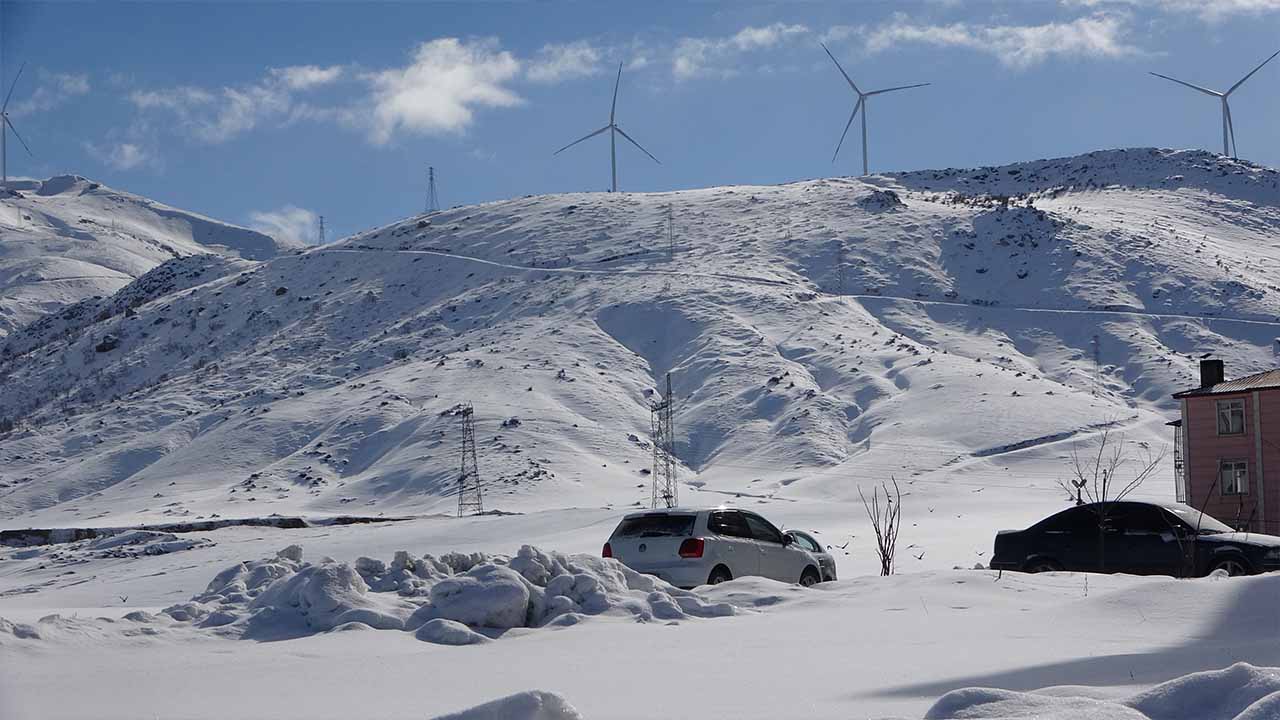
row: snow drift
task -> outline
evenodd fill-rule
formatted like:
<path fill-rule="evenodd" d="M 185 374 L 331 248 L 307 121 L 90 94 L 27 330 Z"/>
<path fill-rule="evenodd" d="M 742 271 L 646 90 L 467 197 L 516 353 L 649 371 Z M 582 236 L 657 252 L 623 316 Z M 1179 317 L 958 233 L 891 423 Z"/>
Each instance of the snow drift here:
<path fill-rule="evenodd" d="M 708 601 L 694 592 L 678 589 L 648 575 L 642 575 L 611 559 L 548 552 L 526 545 L 513 556 L 450 553 L 437 558 L 429 555 L 416 558 L 401 550 L 389 564 L 365 556 L 350 564 L 325 558 L 313 563 L 302 561 L 302 549 L 295 545 L 280 551 L 274 558 L 236 564 L 219 573 L 201 595 L 162 610 L 170 619 L 216 629 L 221 634 L 260 640 L 276 640 L 360 625 L 374 629 L 414 631 L 419 639 L 448 646 L 481 643 L 510 629 L 574 625 L 588 616 L 606 615 L 631 617 L 639 621 L 672 621 L 729 616 L 740 611 L 733 604 Z"/>
<path fill-rule="evenodd" d="M 1073 720 L 1086 717 L 1092 720 L 1272 720 L 1280 715 L 1280 669 L 1255 667 L 1246 663 L 1238 663 L 1225 669 L 1194 673 L 1168 681 L 1126 699 L 1110 700 L 1080 696 L 1083 688 L 1050 688 L 1035 692 L 1022 692 L 985 688 L 966 688 L 951 692 L 939 699 L 925 716 L 926 720 Z"/>
<path fill-rule="evenodd" d="M 456 713 L 438 716 L 435 720 L 582 720 L 582 715 L 561 695 L 551 692 L 535 690 L 520 693 L 502 698 Z"/>

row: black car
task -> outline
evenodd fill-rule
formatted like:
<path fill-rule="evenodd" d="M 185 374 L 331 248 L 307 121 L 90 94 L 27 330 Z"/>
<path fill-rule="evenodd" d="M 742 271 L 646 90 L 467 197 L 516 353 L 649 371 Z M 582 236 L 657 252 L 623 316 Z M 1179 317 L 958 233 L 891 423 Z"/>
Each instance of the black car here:
<path fill-rule="evenodd" d="M 990 569 L 1041 572 L 1061 570 L 1197 577 L 1221 569 L 1234 576 L 1280 570 L 1280 537 L 1237 531 L 1191 507 L 1178 503 L 1162 503 L 1122 501 L 1085 504 L 1054 514 L 1026 530 L 998 532 Z"/>

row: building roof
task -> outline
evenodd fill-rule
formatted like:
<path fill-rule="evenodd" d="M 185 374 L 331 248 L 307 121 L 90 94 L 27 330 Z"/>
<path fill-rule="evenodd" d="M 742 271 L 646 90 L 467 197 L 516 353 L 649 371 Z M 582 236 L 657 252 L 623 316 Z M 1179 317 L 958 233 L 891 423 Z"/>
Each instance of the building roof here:
<path fill-rule="evenodd" d="M 1280 389 L 1280 368 L 1267 371 L 1232 380 L 1226 381 L 1207 387 L 1196 388 L 1173 394 L 1176 399 L 1201 396 L 1248 392 L 1259 390 Z"/>

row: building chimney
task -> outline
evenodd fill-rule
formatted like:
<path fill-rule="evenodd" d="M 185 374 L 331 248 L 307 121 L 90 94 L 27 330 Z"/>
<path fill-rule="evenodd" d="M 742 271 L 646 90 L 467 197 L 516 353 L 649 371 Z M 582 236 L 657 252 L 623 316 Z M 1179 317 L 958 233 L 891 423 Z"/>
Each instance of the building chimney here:
<path fill-rule="evenodd" d="M 1201 388 L 1209 388 L 1224 381 L 1224 364 L 1223 360 L 1217 359 L 1206 359 L 1200 361 L 1200 366 Z"/>

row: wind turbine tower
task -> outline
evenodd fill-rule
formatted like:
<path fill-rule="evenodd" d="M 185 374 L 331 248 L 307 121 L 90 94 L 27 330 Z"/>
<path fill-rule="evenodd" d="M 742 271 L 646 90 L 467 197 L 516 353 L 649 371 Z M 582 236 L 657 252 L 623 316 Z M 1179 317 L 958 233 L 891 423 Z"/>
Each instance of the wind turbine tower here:
<path fill-rule="evenodd" d="M 1150 74 L 1179 84 L 1220 99 L 1222 112 L 1223 151 L 1223 155 L 1236 158 L 1236 146 L 1232 119 L 1228 101 L 1230 95 L 1263 67 L 1278 55 L 1280 55 L 1279 50 L 1265 60 L 1227 90 L 1223 92 L 1216 91 L 1154 72 Z"/>
<path fill-rule="evenodd" d="M 838 62 L 826 45 L 822 43 L 823 48 L 859 98 L 842 134 L 832 159 L 834 163 L 853 120 L 861 109 L 862 115 L 861 131 L 862 136 L 863 176 L 868 175 L 867 110 L 867 99 L 873 96 L 896 91 L 926 86 L 931 83 L 922 83 L 862 92 Z"/>
<path fill-rule="evenodd" d="M 20 68 L 11 85 L 0 108 L 0 184 L 7 184 L 7 135 L 10 130 L 30 155 L 34 156 L 29 147 L 21 137 L 14 126 L 8 114 L 7 109 L 17 83 L 25 67 L 25 62 Z"/>
<path fill-rule="evenodd" d="M 619 63 L 618 70 L 610 113 L 609 124 L 557 150 L 553 155 L 557 155 L 567 149 L 575 145 L 609 130 L 610 134 L 611 178 L 611 192 L 617 192 L 616 136 L 620 135 L 647 155 L 656 163 L 661 164 L 659 160 L 645 149 L 635 140 L 625 133 L 616 123 L 616 110 L 618 91 L 622 69 L 622 63 Z"/>

